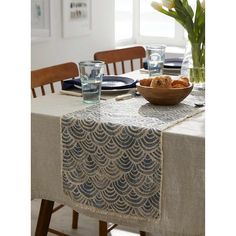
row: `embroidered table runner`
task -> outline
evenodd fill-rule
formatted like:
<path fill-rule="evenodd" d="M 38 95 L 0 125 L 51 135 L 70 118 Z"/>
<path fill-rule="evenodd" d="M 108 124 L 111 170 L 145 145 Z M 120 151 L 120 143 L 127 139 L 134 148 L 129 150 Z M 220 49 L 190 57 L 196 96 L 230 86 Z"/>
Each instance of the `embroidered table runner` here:
<path fill-rule="evenodd" d="M 82 208 L 90 209 L 92 212 L 126 218 L 134 220 L 156 221 L 160 218 L 161 208 L 162 164 L 163 162 L 162 143 L 162 131 L 167 128 L 189 117 L 202 111 L 193 105 L 196 96 L 190 95 L 185 101 L 175 106 L 154 106 L 141 97 L 118 102 L 113 100 L 107 102 L 102 104 L 91 106 L 85 109 L 64 115 L 61 119 L 61 131 L 63 163 L 62 167 L 63 183 L 63 190 L 76 204 Z"/>

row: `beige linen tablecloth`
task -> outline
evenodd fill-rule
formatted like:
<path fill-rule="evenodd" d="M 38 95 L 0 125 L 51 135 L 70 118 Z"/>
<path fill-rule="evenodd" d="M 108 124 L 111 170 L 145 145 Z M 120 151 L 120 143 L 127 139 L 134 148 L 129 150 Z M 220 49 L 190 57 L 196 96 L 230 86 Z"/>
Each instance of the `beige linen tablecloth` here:
<path fill-rule="evenodd" d="M 140 225 L 139 230 L 152 232 L 156 235 L 165 236 L 191 236 L 204 235 L 204 145 L 205 141 L 204 134 L 204 112 L 178 124 L 163 133 L 163 150 L 164 156 L 163 173 L 162 205 L 160 222 L 154 225 Z M 81 98 L 54 94 L 49 96 L 41 97 L 32 100 L 32 177 L 31 181 L 32 185 L 32 199 L 37 198 L 42 198 L 55 201 L 69 206 L 81 213 L 93 217 L 93 213 L 88 210 L 76 208 L 72 200 L 63 193 L 61 178 L 61 162 L 60 135 L 60 117 L 64 114 L 78 110 L 86 107 Z M 101 215 L 98 219 L 110 222 L 115 220 Z M 128 225 L 125 220 L 120 219 L 119 222 L 114 222 L 123 225 Z M 132 226 L 132 222 L 129 222 L 129 226 Z"/>

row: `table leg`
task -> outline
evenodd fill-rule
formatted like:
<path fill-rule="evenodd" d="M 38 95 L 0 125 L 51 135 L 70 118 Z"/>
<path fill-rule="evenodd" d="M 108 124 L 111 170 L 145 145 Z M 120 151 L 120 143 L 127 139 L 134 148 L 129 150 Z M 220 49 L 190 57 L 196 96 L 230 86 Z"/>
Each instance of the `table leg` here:
<path fill-rule="evenodd" d="M 53 201 L 42 199 L 39 214 L 36 229 L 35 236 L 47 236 L 49 226 L 53 209 L 54 201 Z"/>
<path fill-rule="evenodd" d="M 101 221 L 99 221 L 99 236 L 107 236 L 107 222 Z"/>

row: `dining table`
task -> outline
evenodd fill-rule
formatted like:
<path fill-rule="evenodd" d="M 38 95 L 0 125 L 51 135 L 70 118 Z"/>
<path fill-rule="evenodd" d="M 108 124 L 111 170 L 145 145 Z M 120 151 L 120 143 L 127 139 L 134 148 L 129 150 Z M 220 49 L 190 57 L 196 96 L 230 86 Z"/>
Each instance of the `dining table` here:
<path fill-rule="evenodd" d="M 82 97 L 70 96 L 58 92 L 32 99 L 31 106 L 31 199 L 45 199 L 69 206 L 76 211 L 99 220 L 127 226 L 159 236 L 200 236 L 205 234 L 205 116 L 205 108 L 192 106 L 189 114 L 181 117 L 156 133 L 155 126 L 155 114 L 156 108 L 165 117 L 166 109 L 161 106 L 152 106 L 141 96 L 120 101 L 114 100 L 118 93 L 102 93 L 103 100 L 97 105 L 84 103 Z M 122 126 L 127 127 L 127 123 L 133 123 L 133 127 L 145 130 L 154 129 L 153 137 L 160 134 L 160 144 L 162 156 L 161 160 L 153 159 L 160 162 L 161 174 L 152 184 L 158 186 L 158 202 L 153 203 L 157 208 L 156 212 L 148 205 L 145 210 L 135 212 L 131 210 L 126 214 L 123 209 L 118 209 L 121 213 L 110 212 L 106 203 L 98 206 L 103 209 L 98 209 L 87 204 L 87 199 L 80 199 L 78 195 L 73 186 L 77 174 L 77 182 L 82 181 L 78 178 L 85 178 L 82 174 L 73 172 L 67 175 L 67 160 L 68 155 L 73 155 L 71 150 L 64 150 L 69 145 L 67 140 L 62 140 L 67 133 L 63 130 L 68 130 L 67 123 L 72 119 L 79 119 L 86 116 L 90 119 L 94 118 L 93 122 L 105 122 L 109 123 L 118 120 L 117 115 L 123 112 Z M 121 75 L 122 76 L 139 80 L 149 76 L 137 70 Z M 114 175 L 119 175 L 119 171 L 111 166 L 111 174 L 107 181 Z M 121 148 L 118 142 L 117 147 L 109 146 L 119 152 Z M 134 119 L 134 112 L 144 124 Z M 79 156 L 78 154 L 76 168 L 82 168 L 79 164 Z M 100 134 L 106 126 L 99 126 Z M 150 209 L 154 215 L 150 216 L 146 209 Z M 82 131 L 78 129 L 75 137 L 79 136 Z M 138 166 L 135 179 L 141 171 Z M 131 187 L 125 184 L 124 192 Z M 128 160 L 129 156 L 124 148 L 124 152 Z M 145 161 L 146 169 L 150 160 Z M 148 178 L 153 174 L 149 169 Z M 144 190 L 140 195 L 146 197 Z M 180 110 L 179 113 L 183 114 L 186 110 Z M 168 106 L 168 110 L 172 111 L 172 106 Z M 147 107 L 151 113 L 145 113 Z M 102 166 L 107 169 L 105 161 Z M 83 191 L 82 187 L 77 189 L 77 191 Z M 188 98 L 195 97 L 191 93 Z M 139 139 L 132 133 L 134 139 Z M 143 160 L 139 158 L 139 165 Z M 109 113 L 105 118 L 105 112 Z M 83 156 L 83 152 L 77 151 Z"/>

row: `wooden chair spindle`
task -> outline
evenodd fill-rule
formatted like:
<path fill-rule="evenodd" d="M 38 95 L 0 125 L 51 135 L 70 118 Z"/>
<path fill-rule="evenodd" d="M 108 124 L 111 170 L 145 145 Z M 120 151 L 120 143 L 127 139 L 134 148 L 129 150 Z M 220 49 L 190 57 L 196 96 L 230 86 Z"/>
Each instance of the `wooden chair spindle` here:
<path fill-rule="evenodd" d="M 122 72 L 124 75 L 125 71 L 124 61 L 121 61 L 122 67 Z"/>
<path fill-rule="evenodd" d="M 117 70 L 116 63 L 113 63 L 114 73 L 116 76 L 117 74 Z"/>
<path fill-rule="evenodd" d="M 133 71 L 134 70 L 133 61 L 134 60 L 130 60 L 131 66 L 131 71 Z"/>
<path fill-rule="evenodd" d="M 54 87 L 53 83 L 50 83 L 51 92 L 54 93 L 55 93 Z"/>
<path fill-rule="evenodd" d="M 36 98 L 36 96 L 37 98 L 36 93 L 34 88 L 31 89 L 33 97 L 34 98 Z"/>
<path fill-rule="evenodd" d="M 45 93 L 45 90 L 43 85 L 39 87 L 41 87 L 41 92 L 44 97 Z"/>
<path fill-rule="evenodd" d="M 107 75 L 110 75 L 109 65 L 107 63 L 106 65 Z"/>

